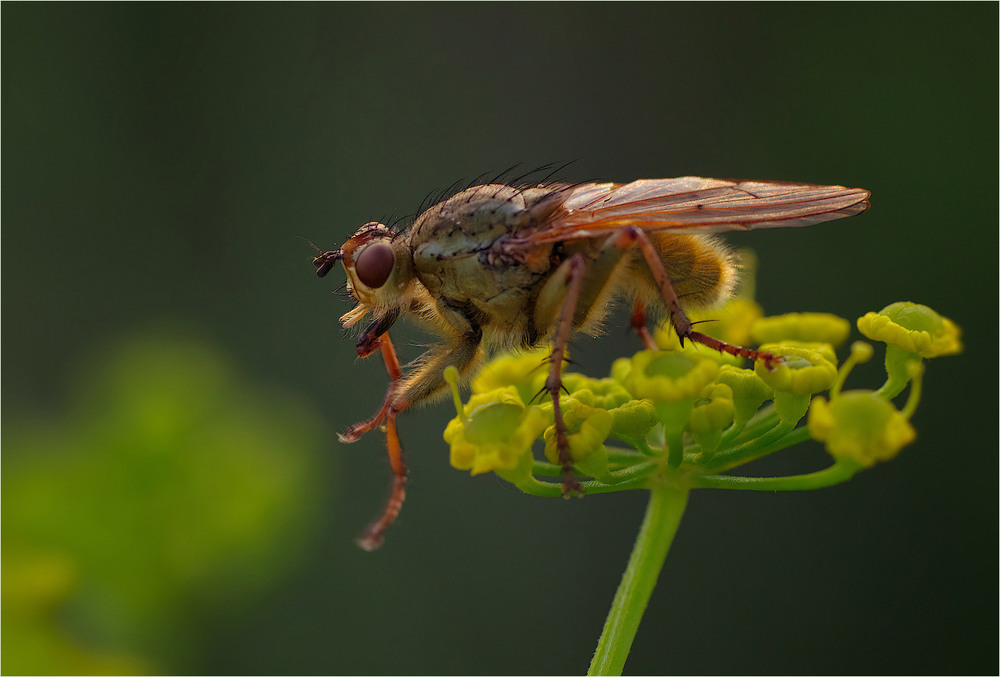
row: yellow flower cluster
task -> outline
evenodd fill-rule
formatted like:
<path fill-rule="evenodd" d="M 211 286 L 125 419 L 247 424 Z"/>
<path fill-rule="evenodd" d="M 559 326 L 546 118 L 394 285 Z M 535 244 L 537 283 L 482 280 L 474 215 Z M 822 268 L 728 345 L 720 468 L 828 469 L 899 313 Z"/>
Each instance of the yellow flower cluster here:
<path fill-rule="evenodd" d="M 959 330 L 954 323 L 915 303 L 898 303 L 858 319 L 858 327 L 867 337 L 887 343 L 887 384 L 880 390 L 840 391 L 853 366 L 872 357 L 871 345 L 856 342 L 845 365 L 839 369 L 835 348 L 845 342 L 851 325 L 844 319 L 825 313 L 795 313 L 765 318 L 754 302 L 740 297 L 717 314 L 724 319 L 714 334 L 735 344 L 734 337 L 766 342 L 758 349 L 781 357 L 776 363 L 757 362 L 750 370 L 730 355 L 721 360 L 702 346 L 678 346 L 667 328 L 656 333 L 660 342 L 675 349 L 645 350 L 614 362 L 610 378 L 596 379 L 577 374 L 564 374 L 561 402 L 570 454 L 577 467 L 600 479 L 614 476 L 613 468 L 634 453 L 637 464 L 661 457 L 671 472 L 685 465 L 694 468 L 734 467 L 773 450 L 808 415 L 807 430 L 838 461 L 865 467 L 892 457 L 916 438 L 909 420 L 919 399 L 922 370 L 913 364 L 916 359 L 960 352 Z M 539 394 L 548 372 L 547 351 L 502 356 L 489 363 L 472 383 L 473 396 L 463 405 L 457 391 L 457 373 L 450 374 L 458 415 L 445 430 L 453 467 L 477 474 L 494 471 L 509 479 L 512 472 L 532 474 L 534 441 L 544 438 L 544 456 L 553 465 L 558 464 L 552 405 L 546 395 L 538 405 L 529 404 Z M 637 451 L 610 452 L 606 445 L 610 436 L 626 442 Z M 909 383 L 911 397 L 901 412 L 891 398 Z"/>

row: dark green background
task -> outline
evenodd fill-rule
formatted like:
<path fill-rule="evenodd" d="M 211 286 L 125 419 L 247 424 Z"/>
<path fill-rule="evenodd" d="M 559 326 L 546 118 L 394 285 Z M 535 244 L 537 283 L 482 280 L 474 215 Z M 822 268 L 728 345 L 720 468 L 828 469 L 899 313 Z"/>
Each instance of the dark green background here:
<path fill-rule="evenodd" d="M 2 7 L 4 423 L 63 417 L 79 367 L 131 332 L 191 326 L 256 382 L 294 393 L 323 424 L 319 478 L 325 489 L 293 566 L 265 587 L 234 600 L 190 600 L 185 632 L 157 647 L 120 645 L 72 615 L 53 619 L 82 641 L 145 656 L 158 670 L 224 673 L 578 673 L 585 670 L 643 511 L 642 494 L 620 494 L 563 502 L 524 497 L 491 476 L 471 478 L 450 468 L 440 433 L 451 414 L 447 404 L 408 414 L 400 421 L 413 476 L 405 510 L 381 552 L 363 553 L 351 541 L 382 505 L 390 476 L 377 435 L 343 448 L 334 431 L 374 412 L 385 386 L 385 372 L 376 361 L 355 362 L 352 339 L 336 323 L 349 304 L 328 293 L 342 282 L 341 271 L 317 281 L 305 237 L 333 249 L 363 221 L 411 213 L 428 193 L 483 172 L 576 159 L 561 178 L 576 180 L 696 175 L 846 184 L 872 190 L 872 211 L 860 217 L 800 230 L 740 234 L 729 241 L 757 249 L 761 262 L 757 297 L 769 313 L 816 309 L 853 318 L 899 299 L 927 303 L 965 328 L 966 354 L 929 362 L 916 442 L 897 459 L 836 488 L 803 494 L 696 492 L 626 667 L 634 673 L 989 673 L 997 667 L 996 253 L 997 249 L 997 8 L 996 4 L 521 4 L 75 5 L 7 3 Z M 602 342 L 579 344 L 576 359 L 594 376 L 636 343 L 616 326 Z M 820 466 L 824 455 L 812 450 L 761 471 Z M 878 368 L 859 369 L 854 386 L 877 385 Z M 419 343 L 427 337 L 403 331 L 396 343 Z M 197 635 L 197 650 L 176 650 Z M 20 452 L 8 445 L 4 466 Z"/>

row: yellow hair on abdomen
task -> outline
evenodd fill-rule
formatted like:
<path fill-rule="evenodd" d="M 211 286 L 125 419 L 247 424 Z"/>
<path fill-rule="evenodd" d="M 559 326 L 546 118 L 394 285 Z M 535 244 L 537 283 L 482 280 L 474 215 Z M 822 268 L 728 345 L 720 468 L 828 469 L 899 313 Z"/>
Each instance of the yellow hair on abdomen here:
<path fill-rule="evenodd" d="M 706 235 L 683 235 L 659 232 L 653 232 L 648 235 L 658 251 L 671 284 L 683 308 L 695 308 L 715 305 L 727 299 L 737 281 L 736 269 L 731 251 L 717 238 Z M 632 270 L 644 288 L 641 294 L 646 300 L 662 297 L 641 255 L 633 257 Z"/>

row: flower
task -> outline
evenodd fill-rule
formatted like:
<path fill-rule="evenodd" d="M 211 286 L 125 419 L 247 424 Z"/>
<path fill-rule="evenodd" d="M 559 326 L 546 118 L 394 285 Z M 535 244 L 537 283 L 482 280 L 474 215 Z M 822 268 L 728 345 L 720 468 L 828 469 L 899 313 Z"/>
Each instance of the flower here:
<path fill-rule="evenodd" d="M 860 390 L 842 393 L 828 401 L 823 397 L 816 397 L 809 412 L 808 423 L 809 430 L 814 439 L 824 442 L 829 453 L 836 459 L 848 459 L 864 467 L 869 467 L 880 461 L 888 460 L 896 456 L 901 449 L 915 440 L 916 432 L 906 416 L 895 408 L 892 403 L 872 391 Z"/>
<path fill-rule="evenodd" d="M 530 455 L 532 444 L 551 422 L 540 406 L 525 406 L 515 386 L 511 385 L 491 391 L 472 395 L 464 407 L 457 399 L 457 372 L 450 380 L 456 399 L 458 416 L 449 423 L 444 433 L 444 441 L 450 445 L 450 461 L 452 466 L 460 470 L 470 470 L 472 475 L 493 471 L 512 470 L 518 467 L 523 456 Z"/>
<path fill-rule="evenodd" d="M 613 409 L 609 410 L 612 420 L 612 434 L 628 442 L 637 448 L 645 449 L 645 437 L 650 430 L 659 423 L 659 418 L 652 402 L 646 399 L 632 399 Z"/>
<path fill-rule="evenodd" d="M 596 379 L 577 374 L 566 374 L 563 378 L 563 387 L 578 401 L 589 406 L 610 410 L 620 406 L 633 398 L 622 384 L 611 378 Z"/>
<path fill-rule="evenodd" d="M 626 378 L 626 387 L 635 396 L 663 402 L 674 403 L 698 397 L 702 389 L 714 380 L 719 370 L 719 365 L 712 361 L 681 353 L 645 350 L 635 354 L 632 359 L 632 367 Z"/>
<path fill-rule="evenodd" d="M 734 422 L 741 427 L 753 417 L 764 402 L 773 398 L 773 390 L 754 370 L 725 365 L 720 370 L 717 381 L 730 387 L 734 409 Z"/>
<path fill-rule="evenodd" d="M 634 396 L 651 400 L 667 430 L 682 430 L 692 407 L 706 385 L 712 383 L 717 375 L 720 367 L 714 360 L 687 354 L 646 350 L 633 355 L 631 370 L 626 378 L 626 386 Z"/>
<path fill-rule="evenodd" d="M 688 430 L 697 435 L 721 430 L 729 426 L 733 421 L 734 414 L 733 395 L 731 388 L 724 384 L 716 383 L 706 387 L 700 399 L 695 403 L 688 421 Z"/>
<path fill-rule="evenodd" d="M 770 369 L 760 360 L 755 365 L 755 370 L 759 377 L 775 390 L 798 395 L 811 395 L 827 389 L 833 384 L 837 373 L 835 358 L 831 361 L 832 351 L 820 350 L 791 342 L 761 345 L 761 351 L 775 354 L 785 358 Z"/>
<path fill-rule="evenodd" d="M 566 427 L 570 455 L 574 462 L 583 460 L 602 447 L 612 428 L 612 416 L 607 410 L 583 404 L 571 397 L 565 397 L 560 400 L 563 408 L 563 420 Z M 551 425 L 545 431 L 545 456 L 552 463 L 559 463 L 555 426 Z"/>
<path fill-rule="evenodd" d="M 632 358 L 622 357 L 616 359 L 612 364 L 610 372 L 610 377 L 618 383 L 625 385 L 628 375 L 632 368 Z"/>
<path fill-rule="evenodd" d="M 879 392 L 890 399 L 900 393 L 909 381 L 911 364 L 920 364 L 923 359 L 959 353 L 962 349 L 959 327 L 950 320 L 941 316 L 929 307 L 911 302 L 895 302 L 877 313 L 870 312 L 858 319 L 857 324 L 862 334 L 871 339 L 886 343 L 885 367 L 888 379 Z"/>
<path fill-rule="evenodd" d="M 669 452 L 669 465 L 674 468 L 679 467 L 683 457 L 682 434 L 695 403 L 705 388 L 715 380 L 720 368 L 719 364 L 712 359 L 688 353 L 652 351 L 641 351 L 632 357 L 632 368 L 626 377 L 626 386 L 633 395 L 650 400 L 663 426 Z"/>
<path fill-rule="evenodd" d="M 814 439 L 824 442 L 829 453 L 838 461 L 844 460 L 862 467 L 870 467 L 877 462 L 891 459 L 904 447 L 915 439 L 916 433 L 909 421 L 920 398 L 923 368 L 922 362 L 914 362 L 909 365 L 906 380 L 914 380 L 908 400 L 902 411 L 898 411 L 886 394 L 880 391 L 860 390 L 841 393 L 841 387 L 854 366 L 869 361 L 874 351 L 869 344 L 857 340 L 851 347 L 850 355 L 839 372 L 835 383 L 830 389 L 830 402 L 822 397 L 815 398 L 809 413 L 808 428 Z"/>
<path fill-rule="evenodd" d="M 910 421 L 920 397 L 924 356 L 950 354 L 960 349 L 958 328 L 926 307 L 902 302 L 858 321 L 861 330 L 886 342 L 887 383 L 878 390 L 841 391 L 854 365 L 870 360 L 874 353 L 871 344 L 855 341 L 840 370 L 834 344 L 844 341 L 850 327 L 845 320 L 823 313 L 797 313 L 761 319 L 752 330 L 754 338 L 785 337 L 779 342 L 763 343 L 758 350 L 781 359 L 758 359 L 752 369 L 719 363 L 712 351 L 648 350 L 614 361 L 609 378 L 595 378 L 573 373 L 563 373 L 560 402 L 569 456 L 576 472 L 588 478 L 587 491 L 605 491 L 646 486 L 647 481 L 683 482 L 699 477 L 694 486 L 726 486 L 766 490 L 811 488 L 844 481 L 859 470 L 891 458 L 916 438 Z M 465 405 L 458 397 L 458 371 L 451 366 L 444 372 L 454 394 L 457 415 L 445 432 L 453 466 L 477 474 L 491 471 L 530 494 L 548 496 L 562 495 L 558 484 L 548 479 L 566 472 L 559 457 L 553 403 L 547 398 L 538 407 L 524 404 L 537 396 L 550 371 L 547 350 L 498 357 L 488 364 L 472 384 L 473 394 Z M 823 443 L 836 462 L 830 471 L 782 478 L 751 478 L 711 474 L 735 468 L 806 438 L 806 433 Z M 907 404 L 898 410 L 892 400 L 908 384 L 912 384 Z M 547 463 L 535 460 L 531 447 L 542 436 Z M 635 449 L 605 445 L 611 435 Z M 742 306 L 743 319 L 754 316 L 751 308 Z M 726 341 L 746 343 L 717 332 Z M 806 427 L 795 428 L 808 415 Z M 770 399 L 774 406 L 761 408 Z"/>
<path fill-rule="evenodd" d="M 700 399 L 695 404 L 690 414 L 687 427 L 693 438 L 701 447 L 701 453 L 706 457 L 714 453 L 720 445 L 723 431 L 734 422 L 734 406 L 732 389 L 726 384 L 716 383 L 705 387 Z"/>
<path fill-rule="evenodd" d="M 521 351 L 500 355 L 488 362 L 470 383 L 470 388 L 473 394 L 483 394 L 507 386 L 515 386 L 522 402 L 531 402 L 536 400 L 548 375 L 550 351 L 546 347 L 529 351 Z"/>
<path fill-rule="evenodd" d="M 753 326 L 751 334 L 754 341 L 758 343 L 788 341 L 827 343 L 835 347 L 840 346 L 847 338 L 850 332 L 850 324 L 847 320 L 832 314 L 824 313 L 790 313 L 782 315 L 771 316 L 760 319 Z"/>
<path fill-rule="evenodd" d="M 879 341 L 924 358 L 931 358 L 946 355 L 956 354 L 962 351 L 961 330 L 955 323 L 926 306 L 910 302 L 897 302 L 887 306 L 877 313 L 870 312 L 858 319 L 857 325 L 862 334 L 870 339 Z"/>
<path fill-rule="evenodd" d="M 765 344 L 760 347 L 761 351 L 779 355 L 784 358 L 781 362 L 770 368 L 759 360 L 755 365 L 755 371 L 762 380 L 773 388 L 775 408 L 784 424 L 793 426 L 804 416 L 808 408 L 811 395 L 829 389 L 836 379 L 837 373 L 834 355 L 830 347 L 805 346 L 791 341 L 774 344 Z"/>

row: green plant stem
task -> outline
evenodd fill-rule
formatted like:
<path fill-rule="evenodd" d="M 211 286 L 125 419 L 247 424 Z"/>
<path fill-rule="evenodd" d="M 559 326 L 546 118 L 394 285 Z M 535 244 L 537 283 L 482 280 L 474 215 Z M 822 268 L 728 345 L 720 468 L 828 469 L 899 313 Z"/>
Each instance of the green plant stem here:
<path fill-rule="evenodd" d="M 780 424 L 773 429 L 756 440 L 749 441 L 735 447 L 717 452 L 703 466 L 704 471 L 717 472 L 741 465 L 800 443 L 811 438 L 808 427 L 793 429 L 784 424 Z"/>
<path fill-rule="evenodd" d="M 839 461 L 824 470 L 806 474 L 776 477 L 751 477 L 718 475 L 712 476 L 696 476 L 691 479 L 694 488 L 717 488 L 741 490 L 778 491 L 799 491 L 817 489 L 836 485 L 848 480 L 862 468 L 856 464 L 845 461 Z"/>
<path fill-rule="evenodd" d="M 609 484 L 595 480 L 588 480 L 580 483 L 586 495 L 647 488 L 649 484 L 649 476 L 659 465 L 655 463 L 648 463 L 620 471 L 614 471 L 619 480 L 613 484 Z M 540 481 L 533 476 L 523 477 L 507 477 L 518 489 L 525 493 L 539 497 L 552 498 L 564 496 L 561 483 L 557 482 Z"/>
<path fill-rule="evenodd" d="M 653 486 L 649 504 L 626 569 L 615 596 L 587 675 L 621 675 L 626 660 L 643 614 L 656 583 L 687 503 L 689 489 L 670 486 Z"/>

